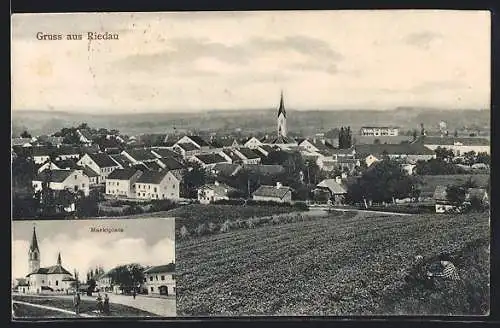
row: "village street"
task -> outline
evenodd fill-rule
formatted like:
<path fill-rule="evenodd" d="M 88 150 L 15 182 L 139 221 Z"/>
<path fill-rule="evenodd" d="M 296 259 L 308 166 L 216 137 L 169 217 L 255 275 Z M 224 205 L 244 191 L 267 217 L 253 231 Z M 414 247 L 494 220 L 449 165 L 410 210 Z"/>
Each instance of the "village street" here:
<path fill-rule="evenodd" d="M 159 316 L 176 316 L 176 302 L 175 297 L 162 298 L 156 297 L 138 295 L 135 300 L 132 296 L 119 295 L 117 294 L 108 294 L 110 301 L 110 306 L 112 310 L 113 304 L 119 304 L 136 308 L 145 311 L 153 313 Z M 53 298 L 55 297 L 69 299 L 73 299 L 73 295 L 58 295 L 60 296 L 37 295 L 37 297 L 48 297 Z M 81 298 L 83 302 L 85 300 L 94 302 L 97 296 L 91 296 L 83 295 Z"/>

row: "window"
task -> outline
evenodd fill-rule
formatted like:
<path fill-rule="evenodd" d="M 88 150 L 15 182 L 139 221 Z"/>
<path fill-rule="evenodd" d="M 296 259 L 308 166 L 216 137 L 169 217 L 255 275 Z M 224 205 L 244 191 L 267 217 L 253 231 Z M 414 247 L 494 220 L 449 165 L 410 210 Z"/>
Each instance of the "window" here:
<path fill-rule="evenodd" d="M 42 284 L 46 283 L 44 282 L 46 281 L 42 280 Z"/>
<path fill-rule="evenodd" d="M 151 275 L 150 277 L 150 281 L 153 281 L 153 277 Z"/>
<path fill-rule="evenodd" d="M 55 285 L 58 286 L 58 281 L 56 279 Z"/>
<path fill-rule="evenodd" d="M 148 190 L 152 188 L 150 187 L 152 186 L 148 185 Z"/>
<path fill-rule="evenodd" d="M 151 290 L 152 293 L 154 290 L 154 288 L 153 287 L 150 288 Z"/>
<path fill-rule="evenodd" d="M 82 188 L 85 188 L 85 184 L 82 184 Z"/>
<path fill-rule="evenodd" d="M 155 186 L 154 188 L 154 192 L 157 192 L 157 188 Z"/>
<path fill-rule="evenodd" d="M 175 189 L 176 187 L 175 183 L 174 185 L 173 183 L 172 188 Z"/>
<path fill-rule="evenodd" d="M 164 281 L 165 280 L 165 276 L 163 275 L 161 275 L 161 280 Z"/>
<path fill-rule="evenodd" d="M 77 179 L 77 175 L 74 175 L 75 181 Z"/>
<path fill-rule="evenodd" d="M 156 274 L 155 278 L 156 276 L 156 281 L 158 281 L 158 276 Z"/>
<path fill-rule="evenodd" d="M 147 280 L 148 279 L 144 278 L 144 282 L 147 282 Z"/>

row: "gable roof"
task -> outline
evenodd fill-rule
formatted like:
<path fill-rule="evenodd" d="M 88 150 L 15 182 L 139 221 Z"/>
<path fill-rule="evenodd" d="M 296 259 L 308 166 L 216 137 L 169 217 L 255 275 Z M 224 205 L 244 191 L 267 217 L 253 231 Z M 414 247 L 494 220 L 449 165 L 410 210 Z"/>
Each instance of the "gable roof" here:
<path fill-rule="evenodd" d="M 258 154 L 253 150 L 249 148 L 240 148 L 236 151 L 239 151 L 242 155 L 248 159 L 253 159 L 260 158 L 259 154 Z"/>
<path fill-rule="evenodd" d="M 100 174 L 94 171 L 94 170 L 87 166 L 84 166 L 79 168 L 83 171 L 83 174 L 90 178 L 91 177 L 96 177 L 100 176 Z"/>
<path fill-rule="evenodd" d="M 295 144 L 296 142 L 295 140 L 289 137 L 286 137 L 281 135 L 277 137 L 273 139 L 272 138 L 270 142 L 267 143 L 274 144 Z"/>
<path fill-rule="evenodd" d="M 132 163 L 125 155 L 119 154 L 113 154 L 109 156 L 112 158 L 112 159 L 123 167 L 127 167 L 131 165 Z"/>
<path fill-rule="evenodd" d="M 279 189 L 275 186 L 261 185 L 253 194 L 253 196 L 268 197 L 277 198 L 282 199 L 286 194 L 292 190 L 291 188 L 286 186 L 281 186 Z"/>
<path fill-rule="evenodd" d="M 167 157 L 171 157 L 178 158 L 182 156 L 172 150 L 165 148 L 152 148 L 151 151 L 157 154 L 161 158 Z"/>
<path fill-rule="evenodd" d="M 75 170 L 45 170 L 41 172 L 37 174 L 37 175 L 34 179 L 34 181 L 46 181 L 58 183 L 62 182 L 68 178 L 74 171 Z"/>
<path fill-rule="evenodd" d="M 228 147 L 232 146 L 235 142 L 237 143 L 236 139 L 232 138 L 217 138 L 219 139 L 214 139 L 212 142 L 213 145 L 217 145 L 221 147 Z"/>
<path fill-rule="evenodd" d="M 157 266 L 154 266 L 147 269 L 143 272 L 144 274 L 163 273 L 171 273 L 175 272 L 175 263 L 169 263 L 169 264 Z"/>
<path fill-rule="evenodd" d="M 100 168 L 111 167 L 116 167 L 120 165 L 115 161 L 113 159 L 110 155 L 103 153 L 88 153 L 85 155 L 88 155 Z"/>
<path fill-rule="evenodd" d="M 149 169 L 155 171 L 159 171 L 163 170 L 163 167 L 155 161 L 149 161 L 146 163 L 144 163 Z"/>
<path fill-rule="evenodd" d="M 201 147 L 208 146 L 209 146 L 209 143 L 202 138 L 203 137 L 191 135 L 190 134 L 189 138 Z"/>
<path fill-rule="evenodd" d="M 321 187 L 326 188 L 330 190 L 332 194 L 346 194 L 347 192 L 345 188 L 341 184 L 337 183 L 335 179 L 325 179 L 318 184 L 317 187 Z"/>
<path fill-rule="evenodd" d="M 142 175 L 138 178 L 137 183 L 158 184 L 163 180 L 166 175 L 166 172 L 162 171 L 160 172 L 148 170 L 149 171 L 144 171 Z"/>
<path fill-rule="evenodd" d="M 231 192 L 236 191 L 236 189 L 231 187 L 227 185 L 222 183 L 217 184 L 213 183 L 215 184 L 206 184 L 200 187 L 200 189 L 210 189 L 214 191 L 217 195 L 226 195 Z"/>
<path fill-rule="evenodd" d="M 179 147 L 185 151 L 190 151 L 196 150 L 200 149 L 193 144 L 188 142 L 185 143 L 181 143 L 175 144 Z"/>
<path fill-rule="evenodd" d="M 222 152 L 230 158 L 232 162 L 236 162 L 241 160 L 239 156 L 236 155 L 233 151 L 228 149 L 224 149 Z"/>
<path fill-rule="evenodd" d="M 466 199 L 468 201 L 472 198 L 477 198 L 481 200 L 488 197 L 487 192 L 487 190 L 483 188 L 470 188 L 467 190 Z"/>
<path fill-rule="evenodd" d="M 175 170 L 183 168 L 183 164 L 174 158 L 170 157 L 163 157 L 165 158 L 160 158 L 159 161 L 165 165 L 165 169 L 170 170 Z"/>
<path fill-rule="evenodd" d="M 127 168 L 125 169 L 117 169 L 112 172 L 108 175 L 107 179 L 120 180 L 130 180 L 131 177 L 138 172 L 143 172 L 132 168 Z"/>
<path fill-rule="evenodd" d="M 53 266 L 52 266 L 44 268 L 40 268 L 37 270 L 28 274 L 27 276 L 29 276 L 33 274 L 63 274 L 72 275 L 67 270 L 60 265 L 55 265 Z"/>
<path fill-rule="evenodd" d="M 258 146 L 257 150 L 259 150 L 259 148 L 261 148 L 265 151 L 269 153 L 275 151 L 275 150 L 272 146 L 268 145 L 262 145 Z"/>
<path fill-rule="evenodd" d="M 61 169 L 65 169 L 67 168 L 74 169 L 78 167 L 77 162 L 75 159 L 69 158 L 70 159 L 61 160 L 57 160 L 52 163 Z"/>
<path fill-rule="evenodd" d="M 130 150 L 125 150 L 125 152 L 137 161 L 146 161 L 155 160 L 157 157 L 150 150 L 144 149 L 132 149 Z"/>
<path fill-rule="evenodd" d="M 216 172 L 218 175 L 225 176 L 231 176 L 235 175 L 240 168 L 241 167 L 239 164 L 223 163 L 216 163 L 212 170 Z"/>
<path fill-rule="evenodd" d="M 218 154 L 197 154 L 199 155 L 194 155 L 196 158 L 205 164 L 211 164 L 227 162 L 227 159 Z"/>

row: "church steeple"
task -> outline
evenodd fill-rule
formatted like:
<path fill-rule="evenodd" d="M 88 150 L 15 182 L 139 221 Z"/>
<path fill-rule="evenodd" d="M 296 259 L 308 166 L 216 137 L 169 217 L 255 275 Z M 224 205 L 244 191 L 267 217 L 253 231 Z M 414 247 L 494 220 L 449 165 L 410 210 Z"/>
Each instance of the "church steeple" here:
<path fill-rule="evenodd" d="M 284 103 L 283 95 L 283 91 L 281 91 L 280 103 L 278 111 L 278 117 L 282 114 L 286 119 L 286 113 Z"/>
<path fill-rule="evenodd" d="M 33 232 L 32 239 L 30 245 L 30 247 L 28 251 L 29 267 L 30 272 L 34 272 L 38 270 L 40 267 L 40 251 L 38 245 L 35 227 L 33 227 Z"/>
<path fill-rule="evenodd" d="M 61 256 L 60 252 L 58 253 L 57 264 L 58 266 L 62 266 Z"/>
<path fill-rule="evenodd" d="M 286 113 L 284 103 L 283 91 L 281 91 L 280 104 L 279 103 L 277 122 L 278 133 L 278 137 L 286 137 L 287 133 L 286 120 Z"/>
<path fill-rule="evenodd" d="M 39 249 L 37 239 L 35 227 L 33 227 L 33 231 L 32 238 L 30 246 L 30 251 L 34 251 L 35 250 L 39 251 Z"/>

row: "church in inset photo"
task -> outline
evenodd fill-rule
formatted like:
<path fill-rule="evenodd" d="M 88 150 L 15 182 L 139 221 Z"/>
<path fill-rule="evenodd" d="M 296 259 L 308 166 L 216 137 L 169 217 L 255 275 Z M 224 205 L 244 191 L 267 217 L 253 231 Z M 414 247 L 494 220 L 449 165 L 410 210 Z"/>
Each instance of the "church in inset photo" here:
<path fill-rule="evenodd" d="M 48 267 L 40 267 L 41 257 L 41 252 L 38 243 L 35 226 L 33 229 L 33 233 L 30 245 L 28 250 L 29 272 L 25 278 L 18 279 L 18 293 L 33 293 L 38 294 L 44 291 L 48 291 L 69 293 L 75 286 L 76 280 L 70 272 L 63 267 L 60 252 L 58 255 L 56 264 Z"/>

